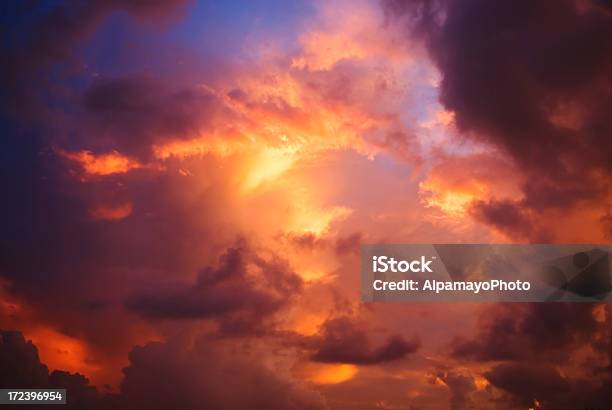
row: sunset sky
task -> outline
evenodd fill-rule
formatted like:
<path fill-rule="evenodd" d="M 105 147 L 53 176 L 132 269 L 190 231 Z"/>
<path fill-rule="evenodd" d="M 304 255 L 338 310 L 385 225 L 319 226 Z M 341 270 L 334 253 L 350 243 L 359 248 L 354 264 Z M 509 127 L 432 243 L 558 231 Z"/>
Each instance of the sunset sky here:
<path fill-rule="evenodd" d="M 612 236 L 612 6 L 604 0 L 512 1 L 466 0 L 201 1 L 94 0 L 5 2 L 0 5 L 1 190 L 0 211 L 0 387 L 68 387 L 72 408 L 101 409 L 357 410 L 364 409 L 605 409 L 612 401 L 612 308 L 605 304 L 365 303 L 360 301 L 359 250 L 362 243 L 609 243 Z"/>

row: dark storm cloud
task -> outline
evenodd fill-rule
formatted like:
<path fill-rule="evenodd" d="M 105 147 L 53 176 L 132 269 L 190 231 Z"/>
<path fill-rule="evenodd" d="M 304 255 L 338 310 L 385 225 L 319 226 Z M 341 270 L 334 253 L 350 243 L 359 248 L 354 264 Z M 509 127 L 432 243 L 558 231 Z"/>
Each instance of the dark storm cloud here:
<path fill-rule="evenodd" d="M 503 391 L 515 406 L 524 407 L 533 406 L 534 400 L 538 400 L 543 408 L 566 410 L 578 408 L 606 408 L 612 398 L 612 376 L 609 365 L 612 355 L 612 338 L 610 308 L 605 305 L 556 303 L 558 304 L 498 305 L 493 309 L 489 309 L 481 318 L 478 332 L 469 340 L 456 339 L 453 343 L 453 356 L 458 359 L 479 362 L 497 362 L 482 375 L 495 387 Z M 577 352 L 596 351 L 596 358 L 589 360 L 576 360 Z"/>
<path fill-rule="evenodd" d="M 514 396 L 520 399 L 522 405 L 528 406 L 533 404 L 534 398 L 543 403 L 547 403 L 554 398 L 568 395 L 570 387 L 568 381 L 560 375 L 554 367 L 533 365 L 534 364 L 503 364 L 495 367 L 484 374 L 485 378 L 493 385 L 509 392 Z"/>
<path fill-rule="evenodd" d="M 112 405 L 114 398 L 101 396 L 94 387 L 90 386 L 88 380 L 80 374 L 73 374 L 58 370 L 49 373 L 47 366 L 40 362 L 37 349 L 30 341 L 26 341 L 21 333 L 16 331 L 0 331 L 0 388 L 25 389 L 31 388 L 42 389 L 66 389 L 70 392 L 67 402 L 67 408 L 78 409 L 105 409 L 116 408 Z M 7 406 L 7 410 L 14 407 Z"/>
<path fill-rule="evenodd" d="M 417 351 L 420 347 L 420 342 L 416 337 L 409 341 L 400 335 L 391 335 L 378 346 L 374 347 L 367 332 L 351 319 L 343 317 L 328 320 L 322 327 L 319 336 L 311 339 L 307 344 L 308 348 L 315 350 L 311 358 L 314 361 L 330 363 L 347 363 L 363 365 L 372 365 L 397 360 Z"/>
<path fill-rule="evenodd" d="M 445 107 L 455 113 L 457 126 L 465 135 L 494 145 L 513 158 L 527 178 L 523 187 L 524 199 L 511 204 L 478 204 L 476 216 L 510 234 L 524 235 L 516 225 L 525 223 L 520 214 L 522 209 L 544 210 L 551 207 L 566 208 L 581 200 L 605 201 L 612 164 L 612 139 L 609 131 L 612 127 L 612 90 L 609 73 L 612 69 L 612 16 L 595 3 L 567 0 L 554 2 L 522 0 L 516 1 L 461 0 L 457 1 L 385 1 L 388 15 L 409 15 L 413 33 L 424 39 L 434 62 L 442 73 L 441 100 Z"/>
<path fill-rule="evenodd" d="M 473 339 L 455 339 L 453 343 L 453 356 L 470 360 L 487 361 L 512 360 L 534 360 L 552 362 L 567 358 L 567 352 L 593 340 L 602 325 L 594 319 L 593 310 L 594 305 L 562 303 L 543 304 L 507 305 L 497 305 L 483 315 L 478 332 Z"/>
<path fill-rule="evenodd" d="M 192 344 L 185 340 L 173 339 L 166 343 L 149 343 L 142 347 L 135 347 L 129 355 L 130 365 L 123 370 L 125 375 L 119 394 L 100 394 L 83 376 L 56 370 L 49 374 L 46 366 L 40 362 L 36 347 L 19 333 L 2 331 L 0 335 L 0 388 L 57 388 L 67 389 L 67 408 L 82 409 L 126 409 L 144 408 L 154 410 L 163 410 L 177 408 L 188 410 L 215 408 L 233 410 L 261 409 L 270 410 L 321 410 L 327 408 L 323 399 L 319 394 L 292 380 L 282 376 L 263 365 L 254 357 L 237 349 L 233 351 L 216 346 L 206 339 L 197 340 Z"/>
<path fill-rule="evenodd" d="M 599 409 L 608 408 L 612 398 L 612 379 L 607 375 L 595 378 L 591 377 L 586 378 L 563 376 L 555 367 L 531 363 L 520 364 L 519 363 L 497 365 L 483 375 L 494 386 L 506 392 L 514 405 L 522 407 L 533 407 L 535 399 L 541 408 L 552 408 L 562 410 L 571 410 L 581 408 L 590 409 L 588 408 Z"/>
<path fill-rule="evenodd" d="M 3 388 L 13 387 L 14 388 L 25 388 L 28 386 L 40 384 L 42 386 L 48 384 L 48 371 L 47 367 L 40 363 L 37 350 L 35 346 L 29 341 L 26 341 L 21 333 L 12 331 L 0 331 L 0 385 Z"/>
<path fill-rule="evenodd" d="M 293 297 L 300 293 L 303 285 L 300 277 L 283 261 L 277 258 L 267 262 L 243 245 L 231 248 L 221 257 L 218 267 L 202 269 L 195 284 L 177 283 L 160 283 L 149 291 L 140 291 L 130 296 L 127 302 L 128 308 L 148 318 L 167 319 L 187 319 L 216 317 L 223 318 L 222 322 L 223 330 L 232 333 L 242 333 L 247 330 L 261 328 L 262 321 L 275 313 Z M 257 269 L 261 272 L 256 278 L 247 274 L 250 266 Z"/>

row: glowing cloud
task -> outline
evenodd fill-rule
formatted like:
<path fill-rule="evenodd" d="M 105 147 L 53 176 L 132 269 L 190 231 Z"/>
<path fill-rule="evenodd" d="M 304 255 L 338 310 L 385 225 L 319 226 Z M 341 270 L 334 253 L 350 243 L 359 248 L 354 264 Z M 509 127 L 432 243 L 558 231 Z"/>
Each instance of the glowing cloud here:
<path fill-rule="evenodd" d="M 77 163 L 81 166 L 86 174 L 90 176 L 104 176 L 129 172 L 131 170 L 140 168 L 144 166 L 137 161 L 121 154 L 115 151 L 105 154 L 96 155 L 91 152 L 86 150 L 75 152 L 69 152 L 62 150 L 57 150 L 61 156 Z"/>

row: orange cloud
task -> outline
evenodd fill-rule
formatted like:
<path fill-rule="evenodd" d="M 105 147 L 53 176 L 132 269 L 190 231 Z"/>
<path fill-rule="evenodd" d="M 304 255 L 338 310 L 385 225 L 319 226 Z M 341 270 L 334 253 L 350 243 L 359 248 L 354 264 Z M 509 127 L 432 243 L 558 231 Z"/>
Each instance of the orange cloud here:
<path fill-rule="evenodd" d="M 109 153 L 96 155 L 87 150 L 72 152 L 61 150 L 56 151 L 63 157 L 79 164 L 88 176 L 103 176 L 126 173 L 131 170 L 140 168 L 144 166 L 137 161 L 121 154 L 117 151 L 113 151 Z"/>
<path fill-rule="evenodd" d="M 298 377 L 307 380 L 316 384 L 324 385 L 337 384 L 345 382 L 356 376 L 358 372 L 358 366 L 347 364 L 334 364 L 314 363 L 308 362 L 296 366 L 293 373 Z"/>
<path fill-rule="evenodd" d="M 445 156 L 440 163 L 432 168 L 425 179 L 419 183 L 419 193 L 425 206 L 441 211 L 443 215 L 449 218 L 460 218 L 464 217 L 473 201 L 487 199 L 491 197 L 517 199 L 521 197 L 519 186 L 520 180 L 513 165 L 498 156 L 485 153 L 462 156 Z"/>
<path fill-rule="evenodd" d="M 329 70 L 336 64 L 344 60 L 361 60 L 368 59 L 391 60 L 405 60 L 411 58 L 405 47 L 406 40 L 400 27 L 393 26 L 389 21 L 384 18 L 383 12 L 374 2 L 360 1 L 324 2 L 315 3 L 318 10 L 317 17 L 300 37 L 301 51 L 292 61 L 292 67 L 301 69 L 318 70 Z M 348 8 L 352 11 L 348 14 L 344 11 Z"/>

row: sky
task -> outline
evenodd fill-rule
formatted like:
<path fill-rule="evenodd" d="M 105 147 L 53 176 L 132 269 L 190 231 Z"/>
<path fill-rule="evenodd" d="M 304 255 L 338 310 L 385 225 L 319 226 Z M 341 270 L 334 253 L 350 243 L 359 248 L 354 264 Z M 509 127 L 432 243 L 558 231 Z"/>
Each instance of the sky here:
<path fill-rule="evenodd" d="M 0 387 L 69 388 L 69 407 L 95 409 L 357 410 L 362 409 L 601 409 L 612 401 L 612 312 L 607 304 L 365 303 L 360 301 L 359 249 L 362 243 L 609 243 L 612 236 L 612 115 L 612 9 L 606 0 L 560 0 L 555 2 L 466 0 L 244 1 L 220 2 L 168 0 L 33 1 L 0 4 L 1 185 L 0 218 Z"/>

